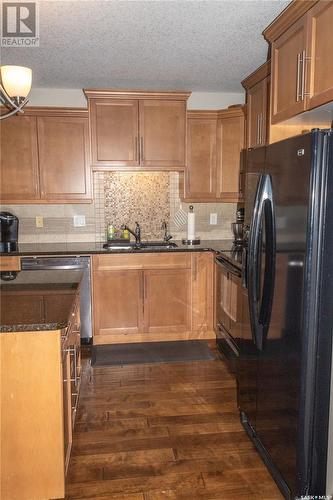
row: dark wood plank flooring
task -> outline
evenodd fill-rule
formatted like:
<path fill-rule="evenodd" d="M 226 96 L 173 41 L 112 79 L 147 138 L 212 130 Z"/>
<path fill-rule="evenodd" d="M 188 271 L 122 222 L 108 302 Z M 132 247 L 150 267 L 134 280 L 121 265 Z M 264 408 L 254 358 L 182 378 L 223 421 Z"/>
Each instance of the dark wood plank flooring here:
<path fill-rule="evenodd" d="M 140 365 L 92 368 L 88 356 L 83 361 L 83 378 L 72 452 L 67 478 L 66 499 L 127 500 L 191 499 L 228 499 L 275 500 L 283 498 L 241 426 L 236 406 L 236 394 L 235 383 L 221 360 L 184 363 Z"/>

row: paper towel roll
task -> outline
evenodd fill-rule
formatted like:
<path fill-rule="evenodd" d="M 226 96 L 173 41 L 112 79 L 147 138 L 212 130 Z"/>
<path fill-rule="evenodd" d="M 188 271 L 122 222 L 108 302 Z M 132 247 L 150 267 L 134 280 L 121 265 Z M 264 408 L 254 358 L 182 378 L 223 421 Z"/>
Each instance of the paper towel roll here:
<path fill-rule="evenodd" d="M 190 240 L 194 240 L 195 238 L 195 213 L 188 212 L 188 224 L 187 239 Z"/>

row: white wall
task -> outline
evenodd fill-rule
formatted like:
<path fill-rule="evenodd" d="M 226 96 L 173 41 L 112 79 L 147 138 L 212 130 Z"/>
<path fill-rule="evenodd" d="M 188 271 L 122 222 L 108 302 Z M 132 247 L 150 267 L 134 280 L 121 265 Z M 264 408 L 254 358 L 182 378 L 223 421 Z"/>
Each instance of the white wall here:
<path fill-rule="evenodd" d="M 81 89 L 33 88 L 30 94 L 29 101 L 29 105 L 34 106 L 52 106 L 75 107 L 87 107 L 87 102 Z M 245 95 L 244 93 L 193 92 L 188 101 L 188 109 L 222 109 L 234 104 L 239 104 L 244 103 Z"/>

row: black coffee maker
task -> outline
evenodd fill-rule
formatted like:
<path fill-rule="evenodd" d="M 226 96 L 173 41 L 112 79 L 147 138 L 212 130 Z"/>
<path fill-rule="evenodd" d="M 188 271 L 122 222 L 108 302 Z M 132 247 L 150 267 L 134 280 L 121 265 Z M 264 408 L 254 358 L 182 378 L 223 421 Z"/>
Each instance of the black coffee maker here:
<path fill-rule="evenodd" d="M 18 250 L 18 233 L 19 219 L 14 215 L 8 212 L 0 212 L 0 252 L 4 253 L 8 253 L 13 252 Z"/>

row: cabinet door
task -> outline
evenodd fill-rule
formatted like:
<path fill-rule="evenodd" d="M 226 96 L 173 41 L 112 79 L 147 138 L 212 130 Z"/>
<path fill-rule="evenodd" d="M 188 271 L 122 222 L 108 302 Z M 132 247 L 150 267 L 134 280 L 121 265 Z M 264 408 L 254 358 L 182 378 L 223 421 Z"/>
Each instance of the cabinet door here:
<path fill-rule="evenodd" d="M 203 201 L 214 199 L 216 198 L 216 135 L 217 119 L 203 119 L 189 118 L 187 122 L 188 131 L 187 146 L 187 167 L 185 173 L 185 199 Z"/>
<path fill-rule="evenodd" d="M 145 332 L 149 333 L 160 332 L 179 332 L 190 331 L 190 284 L 191 274 L 189 269 L 168 269 L 164 270 L 149 270 L 144 272 L 144 311 Z"/>
<path fill-rule="evenodd" d="M 308 42 L 307 53 L 308 59 L 307 85 L 306 87 L 308 94 L 307 108 L 310 109 L 321 105 L 333 100 L 333 59 L 332 55 L 333 39 L 333 1 L 325 1 L 317 3 L 308 13 Z"/>
<path fill-rule="evenodd" d="M 143 167 L 163 169 L 176 169 L 185 166 L 186 123 L 186 103 L 183 101 L 144 99 L 140 101 L 140 153 L 141 163 Z"/>
<path fill-rule="evenodd" d="M 48 116 L 48 117 L 37 117 L 38 131 L 38 145 L 40 169 L 41 195 L 42 199 L 49 200 L 61 200 L 65 202 L 78 200 L 82 201 L 91 200 L 90 174 L 88 142 L 88 122 L 86 118 L 74 117 L 68 117 Z"/>
<path fill-rule="evenodd" d="M 103 336 L 105 339 L 105 343 L 113 343 L 130 342 L 130 334 L 141 333 L 143 322 L 143 282 L 142 271 L 136 270 L 106 271 L 101 271 L 95 270 L 93 277 L 93 305 L 94 327 L 94 343 L 103 343 Z M 123 338 L 127 334 L 129 338 Z"/>
<path fill-rule="evenodd" d="M 306 16 L 303 16 L 272 44 L 272 74 L 271 87 L 272 103 L 271 110 L 272 115 L 271 119 L 272 123 L 277 123 L 280 121 L 285 120 L 305 110 L 305 99 L 302 95 L 302 87 L 304 84 L 302 58 L 305 53 L 306 35 Z"/>
<path fill-rule="evenodd" d="M 267 103 L 267 77 L 248 90 L 247 95 L 247 148 L 264 145 L 266 142 L 266 125 Z"/>
<path fill-rule="evenodd" d="M 192 267 L 192 331 L 209 332 L 214 330 L 213 321 L 213 304 L 214 296 L 213 273 L 213 255 L 209 252 L 191 253 Z"/>
<path fill-rule="evenodd" d="M 218 118 L 217 135 L 217 174 L 218 182 L 217 197 L 223 201 L 230 202 L 237 202 L 240 198 L 240 175 L 241 151 L 244 145 L 244 116 L 242 112 L 237 116 Z"/>
<path fill-rule="evenodd" d="M 139 109 L 138 100 L 133 99 L 131 100 L 106 99 L 97 100 L 91 99 L 89 103 L 90 108 L 91 130 L 92 160 L 94 165 L 114 165 L 127 167 L 139 165 L 139 121 L 138 117 Z"/>
<path fill-rule="evenodd" d="M 38 163 L 36 118 L 32 116 L 13 116 L 2 121 L 0 130 L 1 136 L 1 151 L 0 160 L 1 172 L 0 197 L 2 201 L 11 202 L 15 203 L 39 199 Z"/>

